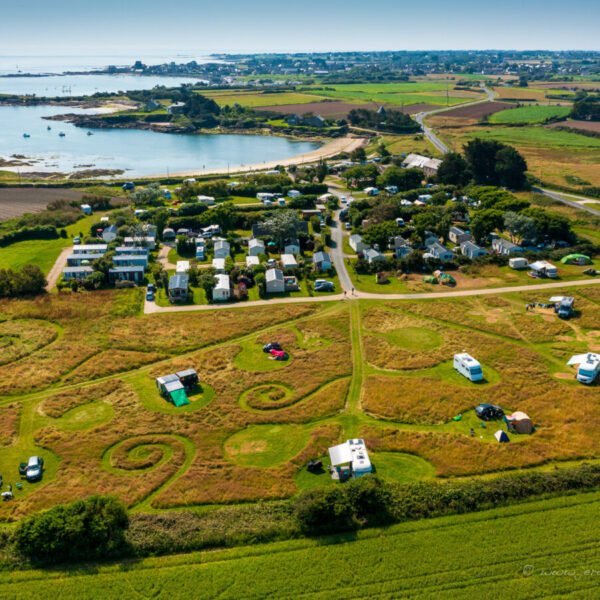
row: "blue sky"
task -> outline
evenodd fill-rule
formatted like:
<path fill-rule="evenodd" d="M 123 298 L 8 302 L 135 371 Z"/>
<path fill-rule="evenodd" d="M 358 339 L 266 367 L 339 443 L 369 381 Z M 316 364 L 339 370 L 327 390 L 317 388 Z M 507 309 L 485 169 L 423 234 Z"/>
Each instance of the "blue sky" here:
<path fill-rule="evenodd" d="M 51 53 L 80 54 L 101 52 L 114 53 L 152 50 L 158 53 L 176 51 L 197 53 L 224 52 L 426 49 L 473 49 L 492 48 L 525 49 L 599 49 L 600 0 L 500 0 L 496 2 L 481 0 L 422 0 L 301 0 L 297 2 L 282 0 L 177 0 L 53 0 L 30 0 L 23 2 L 5 0 L 0 18 L 0 54 L 38 54 Z"/>

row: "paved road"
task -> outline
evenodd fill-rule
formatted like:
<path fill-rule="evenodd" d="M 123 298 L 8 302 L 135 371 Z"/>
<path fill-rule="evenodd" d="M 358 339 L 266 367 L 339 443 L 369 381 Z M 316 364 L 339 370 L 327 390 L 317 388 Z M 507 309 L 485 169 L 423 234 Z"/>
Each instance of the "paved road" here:
<path fill-rule="evenodd" d="M 66 265 L 68 256 L 72 253 L 72 247 L 67 247 L 62 250 L 60 254 L 55 263 L 51 269 L 46 279 L 47 279 L 46 291 L 52 290 L 56 285 L 62 274 L 63 269 Z"/>
<path fill-rule="evenodd" d="M 586 198 L 586 197 L 560 193 L 550 189 L 534 187 L 533 190 L 561 203 L 587 212 L 596 216 L 600 216 L 600 210 L 593 208 L 592 207 L 577 201 L 568 199 L 571 198 L 578 198 L 581 200 L 598 201 L 598 199 Z"/>
<path fill-rule="evenodd" d="M 284 298 L 234 303 L 230 304 L 194 305 L 161 307 L 152 302 L 145 301 L 144 314 L 202 311 L 232 309 L 248 307 L 270 306 L 280 304 L 310 303 L 315 302 L 348 301 L 363 299 L 386 300 L 418 300 L 491 295 L 520 292 L 530 292 L 595 285 L 600 284 L 600 278 L 564 282 L 554 282 L 538 284 L 479 289 L 424 293 L 396 294 L 381 294 L 356 291 L 352 294 L 312 297 Z"/>

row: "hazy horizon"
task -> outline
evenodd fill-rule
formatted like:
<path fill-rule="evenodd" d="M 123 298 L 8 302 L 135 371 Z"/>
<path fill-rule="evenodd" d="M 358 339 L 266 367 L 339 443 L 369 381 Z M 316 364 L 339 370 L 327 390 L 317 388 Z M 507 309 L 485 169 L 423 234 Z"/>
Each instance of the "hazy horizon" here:
<path fill-rule="evenodd" d="M 4 6 L 0 29 L 3 56 L 78 56 L 156 54 L 194 54 L 200 56 L 212 54 L 422 50 L 598 50 L 597 24 L 600 20 L 600 3 L 590 0 L 579 0 L 573 10 L 566 10 L 564 2 L 557 0 L 533 0 L 527 4 L 516 0 L 506 0 L 502 5 L 484 5 L 473 0 L 458 0 L 452 3 L 441 0 L 430 0 L 425 11 L 419 6 L 403 6 L 392 0 L 375 0 L 369 3 L 354 0 L 304 1 L 301 6 L 289 8 L 274 0 L 258 0 L 251 5 L 241 0 L 231 0 L 224 11 L 220 5 L 183 0 L 168 11 L 160 0 L 105 1 L 100 5 L 82 5 L 74 0 L 61 0 L 51 5 L 43 0 L 30 0 L 26 16 L 16 3 Z"/>

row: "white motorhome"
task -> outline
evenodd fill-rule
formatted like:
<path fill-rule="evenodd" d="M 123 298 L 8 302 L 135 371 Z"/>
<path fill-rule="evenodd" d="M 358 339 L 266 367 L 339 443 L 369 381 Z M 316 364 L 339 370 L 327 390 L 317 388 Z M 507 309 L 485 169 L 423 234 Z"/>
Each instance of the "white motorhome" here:
<path fill-rule="evenodd" d="M 363 439 L 351 439 L 342 444 L 329 448 L 329 452 L 330 460 L 332 465 L 340 475 L 343 473 L 343 466 L 346 465 L 346 469 L 351 477 L 359 477 L 372 472 L 373 468 Z"/>
<path fill-rule="evenodd" d="M 458 372 L 471 381 L 475 382 L 483 380 L 483 373 L 482 368 L 479 362 L 468 354 L 465 353 L 454 354 L 454 359 L 453 366 Z"/>
<path fill-rule="evenodd" d="M 587 385 L 591 385 L 596 380 L 600 374 L 600 354 L 589 353 L 586 356 L 584 361 L 579 364 L 576 377 L 578 381 Z"/>

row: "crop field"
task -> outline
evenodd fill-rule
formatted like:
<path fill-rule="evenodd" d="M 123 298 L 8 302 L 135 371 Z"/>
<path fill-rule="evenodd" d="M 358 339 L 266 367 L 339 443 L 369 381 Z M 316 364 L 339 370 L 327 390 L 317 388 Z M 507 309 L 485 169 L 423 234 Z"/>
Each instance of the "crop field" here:
<path fill-rule="evenodd" d="M 554 88 L 514 87 L 497 86 L 492 88 L 499 100 L 507 99 L 516 100 L 523 102 L 529 101 L 534 102 L 541 102 L 546 101 L 549 95 L 560 95 L 573 96 L 574 92 Z"/>
<path fill-rule="evenodd" d="M 237 104 L 244 106 L 253 108 L 267 106 L 278 106 L 291 104 L 295 105 L 313 103 L 323 98 L 311 94 L 290 92 L 273 93 L 237 91 L 226 91 L 220 90 L 216 91 L 202 92 L 203 95 L 212 99 L 221 106 Z"/>
<path fill-rule="evenodd" d="M 31 570 L 0 573 L 0 595 L 5 598 L 35 599 L 48 597 L 48 589 L 54 596 L 90 599 L 139 596 L 150 597 L 188 598 L 192 589 L 197 598 L 308 598 L 338 599 L 366 597 L 454 598 L 461 597 L 495 598 L 508 596 L 517 599 L 567 596 L 592 599 L 597 593 L 600 556 L 596 529 L 590 525 L 600 509 L 600 493 L 590 493 L 551 499 L 475 513 L 400 524 L 384 529 L 373 529 L 346 536 L 341 535 L 315 540 L 303 539 L 231 549 L 186 554 L 75 569 Z"/>
<path fill-rule="evenodd" d="M 271 105 L 259 107 L 258 111 L 273 112 L 285 115 L 294 114 L 302 114 L 311 113 L 318 114 L 326 118 L 344 118 L 351 110 L 362 108 L 372 110 L 377 110 L 379 105 L 372 103 L 353 103 L 341 101 L 328 100 L 324 101 L 295 104 Z"/>
<path fill-rule="evenodd" d="M 566 117 L 569 113 L 571 108 L 567 106 L 555 106 L 545 105 L 543 106 L 523 106 L 497 112 L 490 117 L 489 122 L 496 124 L 533 124 L 542 123 L 550 119 L 559 117 Z"/>
<path fill-rule="evenodd" d="M 589 132 L 600 135 L 600 121 L 582 121 L 568 120 L 549 125 L 549 127 L 560 129 L 562 128 L 579 130 L 585 132 Z"/>
<path fill-rule="evenodd" d="M 50 203 L 58 200 L 79 201 L 85 192 L 69 189 L 17 188 L 0 188 L 0 221 L 9 219 L 20 216 L 26 213 L 34 213 L 43 211 Z"/>
<path fill-rule="evenodd" d="M 370 84 L 344 84 L 329 86 L 324 90 L 316 87 L 315 93 L 331 98 L 352 102 L 370 102 L 382 105 L 409 106 L 419 104 L 441 106 L 459 104 L 480 98 L 482 94 L 454 90 L 443 83 L 427 82 L 420 82 L 408 83 Z"/>
<path fill-rule="evenodd" d="M 514 105 L 507 102 L 493 102 L 484 102 L 468 106 L 456 108 L 435 116 L 436 119 L 469 119 L 478 120 L 490 115 L 512 108 Z"/>
<path fill-rule="evenodd" d="M 571 354 L 600 349 L 597 327 L 600 311 L 600 291 L 593 287 L 575 292 L 579 317 L 563 322 L 548 312 L 525 313 L 524 302 L 548 300 L 541 293 L 401 303 L 374 301 L 283 305 L 227 311 L 141 315 L 141 290 L 52 295 L 38 300 L 0 302 L 0 470 L 6 482 L 18 482 L 17 464 L 33 453 L 45 457 L 44 481 L 16 490 L 15 502 L 0 504 L 0 519 L 17 519 L 23 515 L 92 493 L 114 493 L 137 511 L 288 498 L 302 489 L 332 484 L 328 476 L 311 476 L 303 467 L 310 458 L 326 457 L 326 448 L 349 437 L 364 436 L 381 477 L 407 482 L 434 477 L 466 476 L 598 456 L 600 449 L 595 425 L 600 417 L 595 389 L 577 384 L 566 362 Z M 502 423 L 482 427 L 472 410 L 481 401 L 499 402 L 507 411 L 524 410 L 533 418 L 538 430 L 532 436 L 512 436 L 512 444 L 498 445 L 492 435 Z M 157 393 L 154 378 L 189 367 L 197 369 L 202 384 L 190 394 L 190 405 L 176 409 Z M 476 386 L 458 375 L 450 365 L 454 352 L 467 350 L 482 361 L 486 381 Z M 271 361 L 262 350 L 263 343 L 278 340 L 290 354 L 287 362 Z"/>

